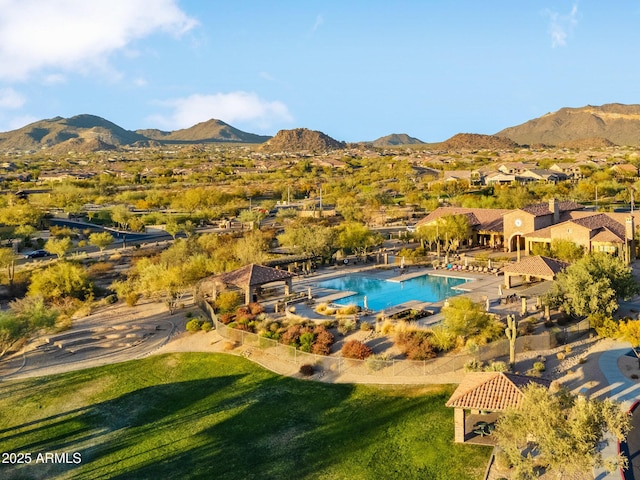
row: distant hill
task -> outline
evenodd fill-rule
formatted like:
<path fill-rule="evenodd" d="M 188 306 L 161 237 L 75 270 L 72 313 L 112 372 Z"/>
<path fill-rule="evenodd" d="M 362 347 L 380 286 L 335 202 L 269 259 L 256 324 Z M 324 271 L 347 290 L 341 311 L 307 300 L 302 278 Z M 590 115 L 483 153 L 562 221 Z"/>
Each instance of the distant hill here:
<path fill-rule="evenodd" d="M 384 136 L 377 139 L 372 142 L 365 142 L 371 144 L 376 147 L 396 146 L 403 145 L 423 144 L 424 142 L 416 138 L 410 136 L 406 134 L 389 134 L 391 135 Z"/>
<path fill-rule="evenodd" d="M 319 131 L 315 131 L 304 128 L 298 128 L 290 130 L 281 130 L 261 147 L 264 151 L 273 152 L 299 152 L 304 151 L 317 152 L 333 150 L 346 148 L 346 143 L 338 141 Z"/>
<path fill-rule="evenodd" d="M 0 150 L 29 150 L 52 149 L 56 152 L 79 151 L 86 152 L 112 149 L 126 145 L 144 146 L 175 143 L 194 144 L 216 142 L 261 143 L 271 138 L 243 132 L 218 120 L 210 120 L 196 125 L 188 129 L 166 132 L 158 130 L 140 130 L 135 132 L 127 130 L 103 118 L 93 115 L 83 114 L 68 118 L 56 117 L 35 122 L 16 130 L 0 133 Z"/>
<path fill-rule="evenodd" d="M 542 144 L 549 145 L 559 145 L 587 139 L 592 143 L 597 139 L 601 142 L 624 146 L 629 145 L 640 145 L 640 105 L 607 104 L 600 106 L 588 106 L 577 108 L 563 108 L 557 111 L 529 121 L 517 126 L 507 128 L 497 133 L 497 136 L 508 138 L 522 145 Z"/>
<path fill-rule="evenodd" d="M 437 145 L 439 149 L 452 151 L 461 150 L 510 150 L 519 147 L 517 143 L 509 139 L 491 135 L 486 135 L 465 133 L 460 133 Z"/>
<path fill-rule="evenodd" d="M 142 136 L 122 128 L 115 124 L 97 116 L 84 114 L 68 118 L 57 117 L 50 119 L 38 121 L 16 130 L 0 133 L 0 149 L 32 150 L 51 147 L 73 139 L 77 146 L 86 143 L 104 144 L 115 146 L 131 144 L 146 139 Z"/>
<path fill-rule="evenodd" d="M 205 122 L 199 123 L 189 128 L 169 132 L 154 129 L 142 130 L 138 130 L 135 132 L 150 139 L 168 143 L 192 143 L 225 142 L 264 143 L 272 137 L 266 136 L 262 136 L 244 132 L 233 127 L 219 120 L 212 119 Z"/>

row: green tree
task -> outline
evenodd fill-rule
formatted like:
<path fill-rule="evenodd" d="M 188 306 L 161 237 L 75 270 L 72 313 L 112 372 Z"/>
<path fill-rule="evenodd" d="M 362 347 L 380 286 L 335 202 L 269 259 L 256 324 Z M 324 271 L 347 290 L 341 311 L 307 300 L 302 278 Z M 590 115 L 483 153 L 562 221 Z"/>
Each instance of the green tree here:
<path fill-rule="evenodd" d="M 599 445 L 608 431 L 620 441 L 625 438 L 630 428 L 629 414 L 609 399 L 603 401 L 588 399 L 583 396 L 573 397 L 565 393 L 555 395 L 546 388 L 536 384 L 531 384 L 523 389 L 523 397 L 516 408 L 509 408 L 498 421 L 494 433 L 498 445 L 505 453 L 514 467 L 515 478 L 534 478 L 536 466 L 544 466 L 549 473 L 553 472 L 560 478 L 573 478 L 573 475 L 590 475 L 595 467 L 608 466 L 612 468 L 626 465 L 627 461 L 622 457 L 602 458 Z M 531 455 L 523 455 L 524 451 L 528 451 Z"/>
<path fill-rule="evenodd" d="M 629 320 L 625 321 L 620 321 L 618 325 L 618 329 L 621 339 L 630 343 L 635 354 L 638 359 L 640 367 L 640 320 Z"/>
<path fill-rule="evenodd" d="M 268 257 L 267 251 L 268 249 L 268 245 L 267 240 L 262 232 L 258 230 L 253 230 L 248 232 L 241 238 L 237 239 L 233 249 L 235 258 L 239 261 L 241 265 L 245 265 L 253 263 L 263 263 Z"/>
<path fill-rule="evenodd" d="M 366 256 L 370 249 L 376 246 L 381 245 L 384 239 L 381 235 L 369 229 L 364 225 L 356 222 L 349 222 L 339 227 L 338 234 L 338 245 L 348 252 L 352 252 L 361 258 Z"/>
<path fill-rule="evenodd" d="M 326 262 L 332 257 L 336 250 L 336 241 L 337 239 L 336 230 L 330 227 L 301 222 L 294 222 L 285 227 L 285 232 L 278 236 L 278 240 L 281 245 L 291 248 L 297 254 L 305 254 L 317 257 L 322 257 Z"/>
<path fill-rule="evenodd" d="M 435 242 L 443 246 L 446 255 L 445 262 L 448 262 L 450 252 L 457 250 L 462 242 L 468 239 L 471 235 L 471 228 L 467 216 L 463 215 L 445 215 L 430 223 L 419 227 L 416 233 L 418 238 L 431 244 Z"/>
<path fill-rule="evenodd" d="M 71 238 L 67 237 L 60 238 L 62 239 L 51 238 L 47 241 L 44 247 L 47 252 L 57 255 L 58 258 L 63 258 L 72 247 L 72 242 Z"/>
<path fill-rule="evenodd" d="M 484 311 L 484 305 L 481 303 L 475 303 L 469 297 L 457 296 L 449 299 L 447 304 L 442 309 L 443 317 L 443 326 L 453 335 L 460 338 L 465 342 L 472 339 L 477 343 L 484 343 L 501 335 L 504 330 L 503 325 L 495 320 L 491 315 Z"/>
<path fill-rule="evenodd" d="M 92 290 L 92 286 L 89 280 L 87 272 L 82 266 L 65 261 L 60 261 L 48 267 L 32 277 L 28 290 L 28 295 L 33 296 L 40 296 L 46 301 L 54 301 L 62 299 L 64 297 L 72 297 L 82 299 L 86 297 Z"/>
<path fill-rule="evenodd" d="M 107 232 L 99 232 L 95 233 L 91 233 L 89 236 L 89 244 L 99 248 L 100 252 L 103 252 L 105 248 L 112 244 L 114 240 L 112 235 Z"/>
<path fill-rule="evenodd" d="M 120 229 L 125 230 L 129 229 L 129 224 L 131 220 L 133 215 L 126 206 L 122 205 L 118 205 L 111 209 L 111 216 L 112 221 L 116 223 Z"/>
<path fill-rule="evenodd" d="M 629 266 L 621 259 L 602 253 L 594 253 L 586 256 L 568 267 L 565 271 L 558 274 L 557 279 L 546 297 L 547 303 L 553 307 L 561 307 L 568 313 L 579 316 L 598 315 L 611 316 L 618 308 L 618 299 L 627 298 L 638 292 L 638 284 L 634 279 Z"/>

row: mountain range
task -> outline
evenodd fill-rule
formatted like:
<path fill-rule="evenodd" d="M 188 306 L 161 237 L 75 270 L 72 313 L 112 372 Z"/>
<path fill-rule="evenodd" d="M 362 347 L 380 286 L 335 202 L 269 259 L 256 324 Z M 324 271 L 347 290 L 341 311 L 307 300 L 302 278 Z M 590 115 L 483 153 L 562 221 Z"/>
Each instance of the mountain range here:
<path fill-rule="evenodd" d="M 219 120 L 212 119 L 182 130 L 166 131 L 154 129 L 129 131 L 99 116 L 84 114 L 68 118 L 57 117 L 35 122 L 16 130 L 0 133 L 0 150 L 33 150 L 50 149 L 55 152 L 108 150 L 124 146 L 156 146 L 164 144 L 196 144 L 222 142 L 248 144 L 263 144 L 261 148 L 266 151 L 331 150 L 345 148 L 346 144 L 331 138 L 323 133 L 302 128 L 280 131 L 275 137 L 263 136 L 244 132 Z M 588 106 L 577 108 L 564 108 L 518 125 L 504 129 L 494 135 L 458 134 L 439 144 L 433 144 L 439 149 L 449 150 L 464 149 L 511 149 L 525 145 L 529 146 L 542 145 L 574 148 L 587 147 L 604 147 L 612 145 L 631 146 L 640 146 L 640 105 L 608 104 L 600 106 Z M 419 144 L 423 142 L 406 134 L 392 134 L 364 144 L 380 147 Z"/>

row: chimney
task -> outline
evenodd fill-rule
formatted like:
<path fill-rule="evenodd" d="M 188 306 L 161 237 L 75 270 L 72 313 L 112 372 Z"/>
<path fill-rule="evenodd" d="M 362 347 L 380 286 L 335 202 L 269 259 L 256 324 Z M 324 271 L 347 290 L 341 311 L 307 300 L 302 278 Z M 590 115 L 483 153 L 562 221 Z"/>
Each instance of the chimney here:
<path fill-rule="evenodd" d="M 625 226 L 625 234 L 626 240 L 631 241 L 634 239 L 634 217 L 629 215 L 626 219 Z"/>
<path fill-rule="evenodd" d="M 554 225 L 559 223 L 560 221 L 560 214 L 558 202 L 556 198 L 554 198 L 549 200 L 549 209 L 552 214 L 553 212 L 553 223 Z"/>

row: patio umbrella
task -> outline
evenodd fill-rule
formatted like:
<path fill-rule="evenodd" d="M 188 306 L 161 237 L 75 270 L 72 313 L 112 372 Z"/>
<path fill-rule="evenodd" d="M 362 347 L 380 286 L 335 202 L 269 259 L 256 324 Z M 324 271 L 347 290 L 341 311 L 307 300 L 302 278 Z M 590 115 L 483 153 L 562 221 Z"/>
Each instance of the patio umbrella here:
<path fill-rule="evenodd" d="M 405 259 L 404 254 L 401 258 L 401 261 L 400 268 L 404 268 L 405 266 Z"/>
<path fill-rule="evenodd" d="M 365 310 L 368 310 L 368 300 L 367 296 L 364 296 L 363 301 L 363 306 Z"/>

